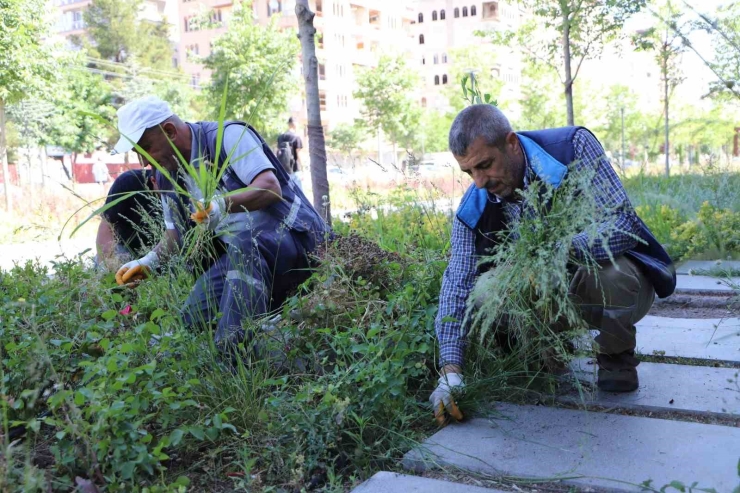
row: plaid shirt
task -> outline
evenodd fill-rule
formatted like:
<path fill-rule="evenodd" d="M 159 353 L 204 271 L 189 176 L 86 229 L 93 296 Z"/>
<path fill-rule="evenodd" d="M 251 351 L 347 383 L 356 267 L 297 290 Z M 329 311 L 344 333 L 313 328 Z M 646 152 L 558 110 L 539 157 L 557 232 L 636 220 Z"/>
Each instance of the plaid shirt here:
<path fill-rule="evenodd" d="M 462 323 L 465 315 L 466 301 L 473 287 L 477 274 L 477 258 L 475 250 L 475 233 L 455 216 L 451 236 L 451 257 L 443 278 L 435 327 L 440 348 L 440 365 L 453 364 L 462 367 L 469 326 Z M 592 182 L 597 204 L 616 215 L 615 225 L 617 230 L 608 240 L 608 248 L 615 257 L 636 246 L 637 242 L 629 233 L 636 234 L 640 231 L 637 217 L 624 189 L 597 139 L 588 131 L 578 129 L 573 138 L 575 153 L 573 165 L 575 169 L 596 168 L 596 174 Z M 589 238 L 583 233 L 574 237 L 572 246 L 576 255 L 587 250 L 598 261 L 608 260 L 609 256 L 601 240 L 597 239 L 589 248 Z M 520 217 L 523 206 L 520 202 L 504 202 L 505 219 L 510 223 Z M 528 174 L 532 173 L 527 162 Z M 524 187 L 529 186 L 526 178 Z M 491 201 L 499 201 L 494 196 Z"/>

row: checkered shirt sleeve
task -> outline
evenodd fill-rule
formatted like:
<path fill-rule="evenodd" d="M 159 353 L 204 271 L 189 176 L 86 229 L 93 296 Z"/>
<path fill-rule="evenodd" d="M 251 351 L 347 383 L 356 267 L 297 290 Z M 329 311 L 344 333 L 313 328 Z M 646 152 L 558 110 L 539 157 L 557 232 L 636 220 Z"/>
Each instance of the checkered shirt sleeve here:
<path fill-rule="evenodd" d="M 462 323 L 465 315 L 466 301 L 473 287 L 477 271 L 477 261 L 475 253 L 475 237 L 474 232 L 464 225 L 456 216 L 453 221 L 451 237 L 451 255 L 449 263 L 443 277 L 439 301 L 439 307 L 435 324 L 436 333 L 440 348 L 440 365 L 454 364 L 462 367 L 468 327 Z"/>
<path fill-rule="evenodd" d="M 588 236 L 584 233 L 577 235 L 573 240 L 573 248 L 577 257 L 583 258 L 585 252 L 589 252 L 596 261 L 605 261 L 609 259 L 607 248 L 615 257 L 636 246 L 638 241 L 629 234 L 638 234 L 640 227 L 638 219 L 625 190 L 598 140 L 588 130 L 582 129 L 576 132 L 574 136 L 575 162 L 575 169 L 596 168 L 596 173 L 592 183 L 596 201 L 607 217 L 614 216 L 616 231 L 610 235 L 605 246 L 601 238 L 596 238 L 591 246 Z"/>

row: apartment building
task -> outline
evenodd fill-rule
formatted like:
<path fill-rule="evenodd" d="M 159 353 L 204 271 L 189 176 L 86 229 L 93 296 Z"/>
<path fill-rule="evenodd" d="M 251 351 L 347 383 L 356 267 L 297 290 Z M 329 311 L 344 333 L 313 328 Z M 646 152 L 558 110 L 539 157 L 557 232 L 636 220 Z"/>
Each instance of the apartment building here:
<path fill-rule="evenodd" d="M 451 52 L 456 49 L 483 44 L 487 41 L 475 35 L 476 30 L 515 30 L 520 24 L 524 14 L 514 1 L 508 2 L 493 0 L 417 0 L 414 6 L 416 12 L 413 27 L 415 62 L 424 81 L 420 104 L 424 107 L 440 110 L 449 110 L 448 96 L 442 91 L 447 84 L 459 85 L 459 81 L 451 80 L 450 67 L 453 62 Z M 501 98 L 512 102 L 519 99 L 522 69 L 520 56 L 509 49 L 496 47 L 495 51 L 496 57 L 488 68 L 491 74 L 500 78 L 504 84 Z"/>
<path fill-rule="evenodd" d="M 371 67 L 376 65 L 381 52 L 391 50 L 408 53 L 411 46 L 410 28 L 415 15 L 405 0 L 394 2 L 386 0 L 310 0 L 311 9 L 316 13 L 314 25 L 317 30 L 316 41 L 317 56 L 319 60 L 319 92 L 323 123 L 328 130 L 340 123 L 353 121 L 359 114 L 359 105 L 352 96 L 358 71 L 362 67 Z M 181 0 L 179 18 L 181 32 L 180 51 L 181 68 L 187 73 L 191 74 L 194 82 L 203 83 L 210 78 L 210 73 L 189 54 L 206 56 L 210 53 L 213 41 L 228 28 L 229 19 L 237 2 L 229 0 Z M 256 0 L 251 3 L 255 18 L 264 25 L 271 21 L 273 16 L 279 15 L 278 25 L 282 28 L 297 31 L 298 25 L 295 13 L 296 0 Z M 304 96 L 299 96 L 289 103 L 290 111 L 299 122 L 305 123 L 306 109 Z M 208 29 L 195 29 L 190 20 L 205 13 L 213 20 Z M 298 75 L 302 70 L 302 63 L 299 56 L 294 67 Z"/>
<path fill-rule="evenodd" d="M 51 0 L 50 4 L 55 18 L 54 29 L 55 33 L 63 37 L 83 34 L 85 30 L 84 11 L 91 4 L 93 0 Z M 178 0 L 145 0 L 139 14 L 142 19 L 157 23 L 166 20 L 171 24 L 177 15 L 177 6 Z M 171 36 L 173 42 L 177 42 L 177 31 L 172 25 Z"/>

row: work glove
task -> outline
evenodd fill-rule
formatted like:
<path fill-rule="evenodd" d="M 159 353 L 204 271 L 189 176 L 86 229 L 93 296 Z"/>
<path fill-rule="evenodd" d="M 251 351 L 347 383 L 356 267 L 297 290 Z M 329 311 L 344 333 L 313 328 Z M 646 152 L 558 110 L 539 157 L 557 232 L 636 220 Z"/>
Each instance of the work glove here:
<path fill-rule="evenodd" d="M 147 278 L 149 274 L 152 270 L 156 269 L 159 264 L 159 257 L 155 251 L 151 251 L 145 256 L 139 259 L 128 262 L 121 266 L 117 272 L 115 277 L 118 285 L 129 285 Z"/>
<path fill-rule="evenodd" d="M 196 212 L 191 214 L 191 219 L 198 224 L 204 224 L 211 231 L 215 231 L 226 213 L 225 200 L 221 197 L 216 195 L 209 203 L 207 207 L 204 207 L 203 201 L 199 201 L 195 202 Z"/>
<path fill-rule="evenodd" d="M 437 387 L 431 395 L 429 399 L 435 412 L 435 418 L 441 427 L 446 423 L 445 410 L 457 421 L 461 421 L 463 416 L 453 398 L 452 392 L 460 392 L 464 389 L 464 385 L 461 374 L 455 373 L 447 373 L 439 378 Z"/>

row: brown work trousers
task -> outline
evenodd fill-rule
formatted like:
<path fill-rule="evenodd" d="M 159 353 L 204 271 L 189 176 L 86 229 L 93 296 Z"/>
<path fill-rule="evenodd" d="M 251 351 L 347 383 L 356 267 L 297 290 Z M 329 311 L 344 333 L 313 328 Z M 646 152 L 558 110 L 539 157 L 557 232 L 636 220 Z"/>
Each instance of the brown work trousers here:
<path fill-rule="evenodd" d="M 600 331 L 595 340 L 599 346 L 599 353 L 605 355 L 615 355 L 628 351 L 634 351 L 636 344 L 636 331 L 635 324 L 647 314 L 654 302 L 655 292 L 651 282 L 633 261 L 623 256 L 615 258 L 615 265 L 608 261 L 604 263 L 597 274 L 590 273 L 584 268 L 578 268 L 570 285 L 570 293 L 582 311 L 583 317 L 591 329 Z"/>

